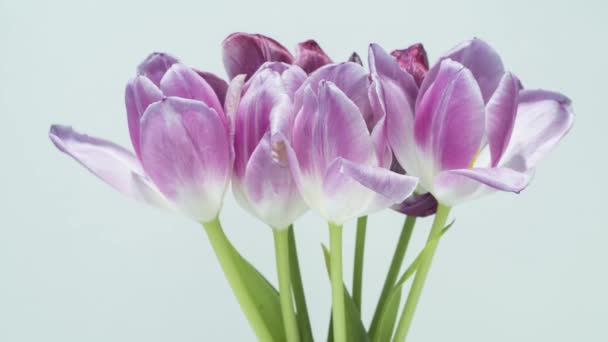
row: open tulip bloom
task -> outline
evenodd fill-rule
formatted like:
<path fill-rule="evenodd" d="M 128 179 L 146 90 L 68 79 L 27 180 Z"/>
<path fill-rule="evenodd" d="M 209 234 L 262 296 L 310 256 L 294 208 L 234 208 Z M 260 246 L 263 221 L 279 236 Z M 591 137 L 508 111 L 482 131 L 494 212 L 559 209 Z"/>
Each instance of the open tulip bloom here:
<path fill-rule="evenodd" d="M 49 135 L 54 145 L 125 196 L 186 216 L 202 224 L 240 306 L 260 341 L 314 341 L 299 269 L 293 223 L 309 209 L 324 218 L 329 224 L 330 248 L 325 253 L 332 294 L 330 337 L 334 341 L 405 341 L 440 237 L 446 232 L 449 212 L 454 206 L 498 191 L 518 193 L 527 187 L 540 160 L 557 145 L 574 123 L 570 100 L 557 92 L 525 88 L 516 76 L 506 71 L 498 53 L 482 40 L 474 39 L 454 47 L 430 67 L 424 48 L 420 43 L 388 53 L 376 44 L 370 44 L 367 71 L 356 53 L 347 61 L 334 63 L 313 39 L 298 44 L 296 56 L 274 39 L 259 34 L 233 33 L 223 42 L 223 59 L 230 83 L 213 74 L 188 67 L 167 53 L 153 53 L 138 66 L 136 76 L 127 83 L 125 95 L 128 128 L 133 152 L 108 141 L 76 132 L 69 126 L 52 125 Z M 361 294 L 367 215 L 389 208 L 407 215 L 369 327 L 361 321 Z M 273 229 L 278 277 L 278 291 L 233 246 L 221 227 L 219 215 L 229 182 L 240 207 Z M 342 226 L 357 218 L 356 241 L 352 292 L 345 290 L 342 272 Z M 417 217 L 436 215 L 426 245 L 403 273 L 402 264 Z M 399 306 L 405 282 L 413 277 L 404 305 Z"/>

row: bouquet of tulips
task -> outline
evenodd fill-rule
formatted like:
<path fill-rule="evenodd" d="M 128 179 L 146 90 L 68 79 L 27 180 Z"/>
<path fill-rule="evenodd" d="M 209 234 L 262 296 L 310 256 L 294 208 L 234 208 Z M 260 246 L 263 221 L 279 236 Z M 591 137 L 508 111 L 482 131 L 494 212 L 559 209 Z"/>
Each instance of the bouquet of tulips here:
<path fill-rule="evenodd" d="M 538 162 L 560 141 L 574 123 L 569 98 L 552 91 L 525 88 L 516 76 L 505 70 L 498 52 L 478 38 L 456 45 L 429 67 L 425 50 L 420 43 L 388 53 L 376 43 L 369 46 L 367 70 L 355 52 L 347 61 L 333 62 L 313 39 L 299 44 L 295 57 L 276 40 L 257 34 L 234 33 L 223 42 L 223 59 L 229 82 L 213 74 L 187 66 L 167 53 L 152 53 L 138 66 L 136 76 L 127 83 L 125 94 L 126 111 L 133 152 L 108 141 L 78 133 L 68 126 L 52 125 L 49 136 L 55 145 L 105 182 L 126 196 L 187 216 L 203 225 L 231 288 L 259 341 L 313 341 L 312 332 L 299 268 L 293 224 L 308 208 L 322 216 L 329 225 L 330 246 L 324 252 L 333 295 L 329 341 L 405 341 L 439 240 L 449 228 L 448 217 L 451 207 L 497 191 L 519 193 L 529 184 Z M 365 325 L 360 317 L 363 260 L 367 215 L 388 208 L 405 214 L 405 222 L 370 325 Z M 273 229 L 278 277 L 278 290 L 241 256 L 224 233 L 218 217 L 229 182 L 240 206 Z M 354 274 L 351 291 L 344 286 L 342 267 L 342 225 L 350 220 L 357 220 Z M 403 260 L 417 217 L 435 215 L 426 245 L 404 271 Z M 409 292 L 403 287 L 410 278 Z"/>

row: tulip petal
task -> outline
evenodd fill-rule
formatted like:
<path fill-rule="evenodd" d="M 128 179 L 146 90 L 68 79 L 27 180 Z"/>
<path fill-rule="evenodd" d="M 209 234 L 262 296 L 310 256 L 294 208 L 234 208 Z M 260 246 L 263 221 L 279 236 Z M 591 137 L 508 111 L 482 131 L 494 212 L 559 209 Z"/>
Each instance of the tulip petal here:
<path fill-rule="evenodd" d="M 162 78 L 168 69 L 174 64 L 179 62 L 178 59 L 166 53 L 158 52 L 154 52 L 147 57 L 137 68 L 137 74 L 148 78 L 158 87 Z"/>
<path fill-rule="evenodd" d="M 432 174 L 441 170 L 466 168 L 470 165 L 479 149 L 485 129 L 485 114 L 484 103 L 478 85 L 470 71 L 458 63 L 450 60 L 444 60 L 434 82 L 420 101 L 416 112 L 414 137 L 417 144 L 426 155 L 432 156 L 430 163 L 431 170 L 424 172 Z"/>
<path fill-rule="evenodd" d="M 411 196 L 402 202 L 391 207 L 394 210 L 409 216 L 424 217 L 432 215 L 436 213 L 438 205 L 437 201 L 433 195 L 429 193 L 424 194 Z"/>
<path fill-rule="evenodd" d="M 497 165 L 502 155 L 506 149 L 511 136 L 516 115 L 518 103 L 519 83 L 518 79 L 510 73 L 505 73 L 496 90 L 486 105 L 486 130 L 491 156 L 491 166 L 493 167 Z"/>
<path fill-rule="evenodd" d="M 284 62 L 290 64 L 294 61 L 290 52 L 282 45 L 273 39 L 259 34 L 250 34 L 238 32 L 232 34 L 225 39 L 222 45 L 223 49 L 223 62 L 229 78 L 231 79 L 240 74 L 245 74 L 249 77 L 264 63 L 270 61 Z"/>
<path fill-rule="evenodd" d="M 223 108 L 213 88 L 202 77 L 189 67 L 179 63 L 173 65 L 165 74 L 161 81 L 160 88 L 165 96 L 171 96 L 201 101 L 208 106 L 213 109 L 219 114 L 223 116 Z"/>
<path fill-rule="evenodd" d="M 558 142 L 562 139 L 572 126 L 574 118 L 570 99 L 559 93 L 543 90 L 524 90 L 520 92 L 518 108 L 514 126 L 509 145 L 502 158 L 501 165 L 513 168 L 522 172 L 529 169 L 533 169 L 540 160 L 555 147 Z"/>
<path fill-rule="evenodd" d="M 231 171 L 230 142 L 225 123 L 217 112 L 201 102 L 188 99 L 169 97 L 148 107 L 141 121 L 141 139 L 142 161 L 145 170 L 163 194 L 171 200 L 179 210 L 196 220 L 206 222 L 216 217 L 221 207 L 225 190 L 229 180 Z"/>
<path fill-rule="evenodd" d="M 470 200 L 492 192 L 496 190 L 502 191 L 519 193 L 528 185 L 532 177 L 532 172 L 519 172 L 509 168 L 475 168 L 473 169 L 460 169 L 443 171 L 435 177 L 433 193 L 440 203 L 452 206 L 460 203 L 466 200 Z"/>
<path fill-rule="evenodd" d="M 370 131 L 380 119 L 375 117 L 370 105 L 368 95 L 368 89 L 370 85 L 369 75 L 362 66 L 351 62 L 345 62 L 343 63 L 326 65 L 320 68 L 311 74 L 309 76 L 296 94 L 294 102 L 296 108 L 300 108 L 302 103 L 303 93 L 306 88 L 310 86 L 314 93 L 317 93 L 319 87 L 323 80 L 333 83 L 338 88 L 352 101 L 356 104 Z"/>
<path fill-rule="evenodd" d="M 208 85 L 212 88 L 216 95 L 220 103 L 224 103 L 228 87 L 228 83 L 223 79 L 213 73 L 199 70 L 193 69 L 196 73 L 206 81 Z"/>
<path fill-rule="evenodd" d="M 248 203 L 245 207 L 253 208 L 252 213 L 271 227 L 279 229 L 286 228 L 305 212 L 306 206 L 299 194 L 294 180 L 288 167 L 280 164 L 273 160 L 270 145 L 270 133 L 267 133 L 261 140 L 252 154 L 247 165 L 243 184 L 248 198 Z"/>
<path fill-rule="evenodd" d="M 78 133 L 68 126 L 54 125 L 50 128 L 49 137 L 58 149 L 70 156 L 103 181 L 124 195 L 131 198 L 144 201 L 150 204 L 166 207 L 168 203 L 146 176 L 138 159 L 129 151 L 109 141 Z"/>
<path fill-rule="evenodd" d="M 417 85 L 420 85 L 429 69 L 429 64 L 426 52 L 422 44 L 420 43 L 416 43 L 405 49 L 395 50 L 390 53 L 397 61 L 402 69 L 408 72 L 415 80 Z"/>
<path fill-rule="evenodd" d="M 319 68 L 325 65 L 332 63 L 332 61 L 327 55 L 321 48 L 315 40 L 308 40 L 298 44 L 297 49 L 297 54 L 294 63 L 299 66 L 308 74 L 312 73 Z"/>
<path fill-rule="evenodd" d="M 136 154 L 139 158 L 140 154 L 140 128 L 139 126 L 141 118 L 147 107 L 151 104 L 162 99 L 163 95 L 159 88 L 149 79 L 143 76 L 137 76 L 128 82 L 125 92 L 125 102 L 127 113 L 128 125 L 131 141 Z"/>
<path fill-rule="evenodd" d="M 463 65 L 470 70 L 480 87 L 484 103 L 488 101 L 497 87 L 505 71 L 501 58 L 498 54 L 491 46 L 481 39 L 476 38 L 461 43 L 448 52 L 430 69 L 422 83 L 420 89 L 420 93 L 424 94 L 435 80 L 439 71 L 441 62 L 445 59 L 450 59 Z"/>
<path fill-rule="evenodd" d="M 327 168 L 336 158 L 341 157 L 356 162 L 366 163 L 374 158 L 372 141 L 359 110 L 353 102 L 333 83 L 322 81 L 318 88 L 318 94 L 315 94 L 310 86 L 306 88 L 303 97 L 303 105 L 295 120 L 293 132 L 293 147 L 298 158 L 301 169 L 304 174 L 320 181 L 323 177 Z"/>

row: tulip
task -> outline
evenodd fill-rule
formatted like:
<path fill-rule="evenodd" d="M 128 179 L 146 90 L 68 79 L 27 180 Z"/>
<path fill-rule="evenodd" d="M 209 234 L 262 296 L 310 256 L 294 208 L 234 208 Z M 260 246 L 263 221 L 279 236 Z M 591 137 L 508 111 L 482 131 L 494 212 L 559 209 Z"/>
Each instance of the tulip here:
<path fill-rule="evenodd" d="M 368 115 L 368 123 L 362 112 L 369 109 L 367 94 L 369 83 L 365 70 L 358 64 L 348 62 L 340 64 L 324 66 L 313 73 L 296 93 L 295 98 L 296 114 L 292 129 L 288 133 L 291 139 L 286 138 L 284 132 L 277 133 L 284 143 L 285 155 L 301 195 L 308 206 L 326 219 L 330 224 L 331 271 L 335 341 L 340 342 L 345 340 L 345 327 L 341 253 L 341 227 L 344 222 L 402 201 L 412 193 L 417 183 L 415 178 L 391 172 L 385 164 L 385 147 L 383 140 L 374 138 L 367 126 L 373 126 L 374 118 Z"/>
<path fill-rule="evenodd" d="M 395 57 L 398 63 L 401 67 L 403 69 L 413 76 L 417 84 L 420 85 L 429 69 L 429 64 L 426 52 L 422 44 L 416 43 L 405 49 L 398 49 L 391 52 L 391 55 Z"/>
<path fill-rule="evenodd" d="M 408 173 L 421 178 L 417 191 L 431 193 L 440 204 L 428 240 L 429 244 L 420 262 L 394 337 L 395 342 L 405 340 L 437 245 L 436 240 L 445 225 L 451 206 L 497 191 L 520 192 L 529 184 L 537 164 L 572 127 L 573 117 L 569 99 L 559 93 L 542 90 L 526 90 L 512 73 L 505 70 L 499 55 L 486 43 L 478 39 L 473 39 L 457 46 L 441 58 L 427 73 L 418 88 L 414 76 L 400 68 L 399 62 L 375 44 L 370 45 L 370 67 L 375 86 L 372 103 L 386 115 L 386 134 L 395 157 Z"/>
<path fill-rule="evenodd" d="M 295 64 L 303 68 L 307 73 L 311 73 L 322 66 L 331 63 L 331 60 L 314 40 L 308 40 L 297 45 L 297 56 L 294 58 L 290 51 L 274 39 L 268 37 L 260 34 L 251 34 L 238 32 L 230 35 L 225 39 L 222 45 L 224 66 L 230 79 L 232 79 L 238 75 L 245 74 L 247 78 L 254 74 L 256 70 L 266 62 L 280 62 L 290 64 Z"/>

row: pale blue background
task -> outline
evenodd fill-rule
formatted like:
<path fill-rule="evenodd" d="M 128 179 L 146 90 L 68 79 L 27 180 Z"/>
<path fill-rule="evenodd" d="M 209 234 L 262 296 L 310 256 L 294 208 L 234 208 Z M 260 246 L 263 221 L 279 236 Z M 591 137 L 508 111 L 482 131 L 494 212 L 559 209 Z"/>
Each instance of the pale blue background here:
<path fill-rule="evenodd" d="M 365 55 L 368 42 L 376 41 L 389 50 L 422 40 L 432 59 L 460 41 L 478 35 L 499 49 L 508 67 L 528 86 L 560 90 L 573 99 L 577 117 L 573 131 L 539 168 L 532 186 L 520 195 L 501 194 L 458 207 L 452 212 L 457 223 L 440 245 L 410 336 L 410 341 L 587 341 L 607 341 L 608 237 L 605 220 L 607 98 L 607 8 L 603 1 L 423 1 L 369 1 L 365 2 L 303 1 L 191 1 L 44 1 L 0 0 L 0 132 L 1 170 L 0 241 L 0 341 L 249 341 L 254 340 L 217 264 L 202 229 L 191 221 L 123 198 L 64 155 L 58 153 L 47 138 L 48 125 L 58 122 L 129 145 L 122 89 L 139 61 L 153 50 L 169 51 L 193 66 L 223 74 L 219 43 L 233 30 L 267 33 L 290 47 L 314 36 L 335 60 L 345 59 L 355 49 Z M 326 333 L 330 296 L 319 243 L 327 240 L 327 231 L 318 216 L 310 213 L 296 223 L 306 288 L 316 336 L 322 342 Z M 403 218 L 389 211 L 371 216 L 366 260 L 363 315 L 369 320 Z M 275 276 L 271 231 L 237 207 L 230 193 L 222 215 L 227 232 L 237 246 L 274 282 Z M 350 284 L 354 223 L 345 228 L 346 276 Z M 421 249 L 430 222 L 427 218 L 417 227 L 412 250 Z"/>

